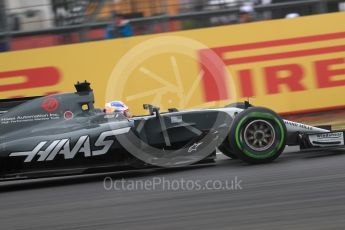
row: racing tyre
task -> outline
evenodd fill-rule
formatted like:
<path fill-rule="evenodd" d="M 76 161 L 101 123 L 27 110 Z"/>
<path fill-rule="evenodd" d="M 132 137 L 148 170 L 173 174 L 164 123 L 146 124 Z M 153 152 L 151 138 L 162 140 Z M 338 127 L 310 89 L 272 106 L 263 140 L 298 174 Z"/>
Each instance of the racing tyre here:
<path fill-rule="evenodd" d="M 228 136 L 227 139 L 218 147 L 219 151 L 223 153 L 226 156 L 232 159 L 238 159 L 238 157 L 235 153 L 234 155 L 234 150 L 231 148 L 230 143 L 228 140 L 229 138 Z"/>
<path fill-rule="evenodd" d="M 234 154 L 244 161 L 253 164 L 268 163 L 278 158 L 285 148 L 287 133 L 285 125 L 282 119 L 274 112 L 266 108 L 257 107 L 253 107 L 245 110 L 236 116 L 230 129 L 230 134 L 228 138 L 229 142 Z"/>

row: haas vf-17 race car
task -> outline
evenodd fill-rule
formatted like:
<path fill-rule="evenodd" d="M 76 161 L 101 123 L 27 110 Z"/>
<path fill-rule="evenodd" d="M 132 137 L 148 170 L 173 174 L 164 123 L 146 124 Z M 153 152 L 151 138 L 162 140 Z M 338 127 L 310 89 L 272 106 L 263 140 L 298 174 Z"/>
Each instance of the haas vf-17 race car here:
<path fill-rule="evenodd" d="M 158 107 L 147 104 L 143 107 L 149 111 L 147 116 L 127 117 L 122 113 L 115 112 L 107 113 L 101 109 L 94 109 L 94 95 L 89 83 L 85 82 L 76 84 L 76 92 L 32 98 L 0 100 L 0 180 L 20 179 L 77 174 L 99 171 L 107 171 L 137 169 L 156 167 L 178 167 L 212 161 L 216 156 L 217 149 L 227 156 L 235 159 L 239 159 L 252 164 L 267 163 L 276 159 L 283 151 L 286 145 L 297 145 L 304 149 L 339 147 L 344 146 L 344 131 L 332 132 L 328 130 L 281 119 L 276 113 L 269 109 L 260 107 L 253 107 L 248 102 L 233 104 L 223 108 L 180 111 L 172 107 L 168 112 L 161 113 Z"/>

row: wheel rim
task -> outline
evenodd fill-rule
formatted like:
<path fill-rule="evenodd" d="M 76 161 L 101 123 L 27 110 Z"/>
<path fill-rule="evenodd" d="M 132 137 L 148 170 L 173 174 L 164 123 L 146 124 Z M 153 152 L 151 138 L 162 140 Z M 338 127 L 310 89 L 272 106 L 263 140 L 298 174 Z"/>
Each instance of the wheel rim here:
<path fill-rule="evenodd" d="M 266 150 L 270 148 L 274 144 L 275 136 L 275 131 L 272 125 L 272 124 L 267 121 L 263 120 L 254 120 L 247 125 L 244 130 L 243 136 L 245 142 L 248 147 L 255 151 L 261 152 Z"/>

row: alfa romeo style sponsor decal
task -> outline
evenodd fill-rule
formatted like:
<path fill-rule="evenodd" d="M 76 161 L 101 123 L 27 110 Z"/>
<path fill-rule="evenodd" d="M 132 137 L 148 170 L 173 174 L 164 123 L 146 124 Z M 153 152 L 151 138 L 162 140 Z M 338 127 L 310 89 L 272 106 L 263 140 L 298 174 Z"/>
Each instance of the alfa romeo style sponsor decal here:
<path fill-rule="evenodd" d="M 69 111 L 66 111 L 64 114 L 64 119 L 67 120 L 71 120 L 75 117 L 74 116 L 73 112 Z"/>

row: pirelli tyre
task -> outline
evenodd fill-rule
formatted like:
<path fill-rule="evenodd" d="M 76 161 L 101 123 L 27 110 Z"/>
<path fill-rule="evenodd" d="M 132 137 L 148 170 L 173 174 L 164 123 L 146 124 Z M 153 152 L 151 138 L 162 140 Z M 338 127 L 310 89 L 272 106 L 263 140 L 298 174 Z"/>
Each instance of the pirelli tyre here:
<path fill-rule="evenodd" d="M 218 147 L 219 151 L 226 156 L 232 159 L 238 159 L 238 157 L 234 152 L 234 151 L 231 146 L 229 140 L 228 142 L 229 138 L 228 136 L 225 141 Z"/>
<path fill-rule="evenodd" d="M 267 163 L 272 161 L 281 155 L 285 147 L 287 134 L 286 127 L 282 119 L 274 112 L 266 108 L 256 107 L 251 107 L 238 114 L 235 118 L 231 127 L 229 135 L 229 141 L 234 154 L 244 161 L 253 164 Z"/>

